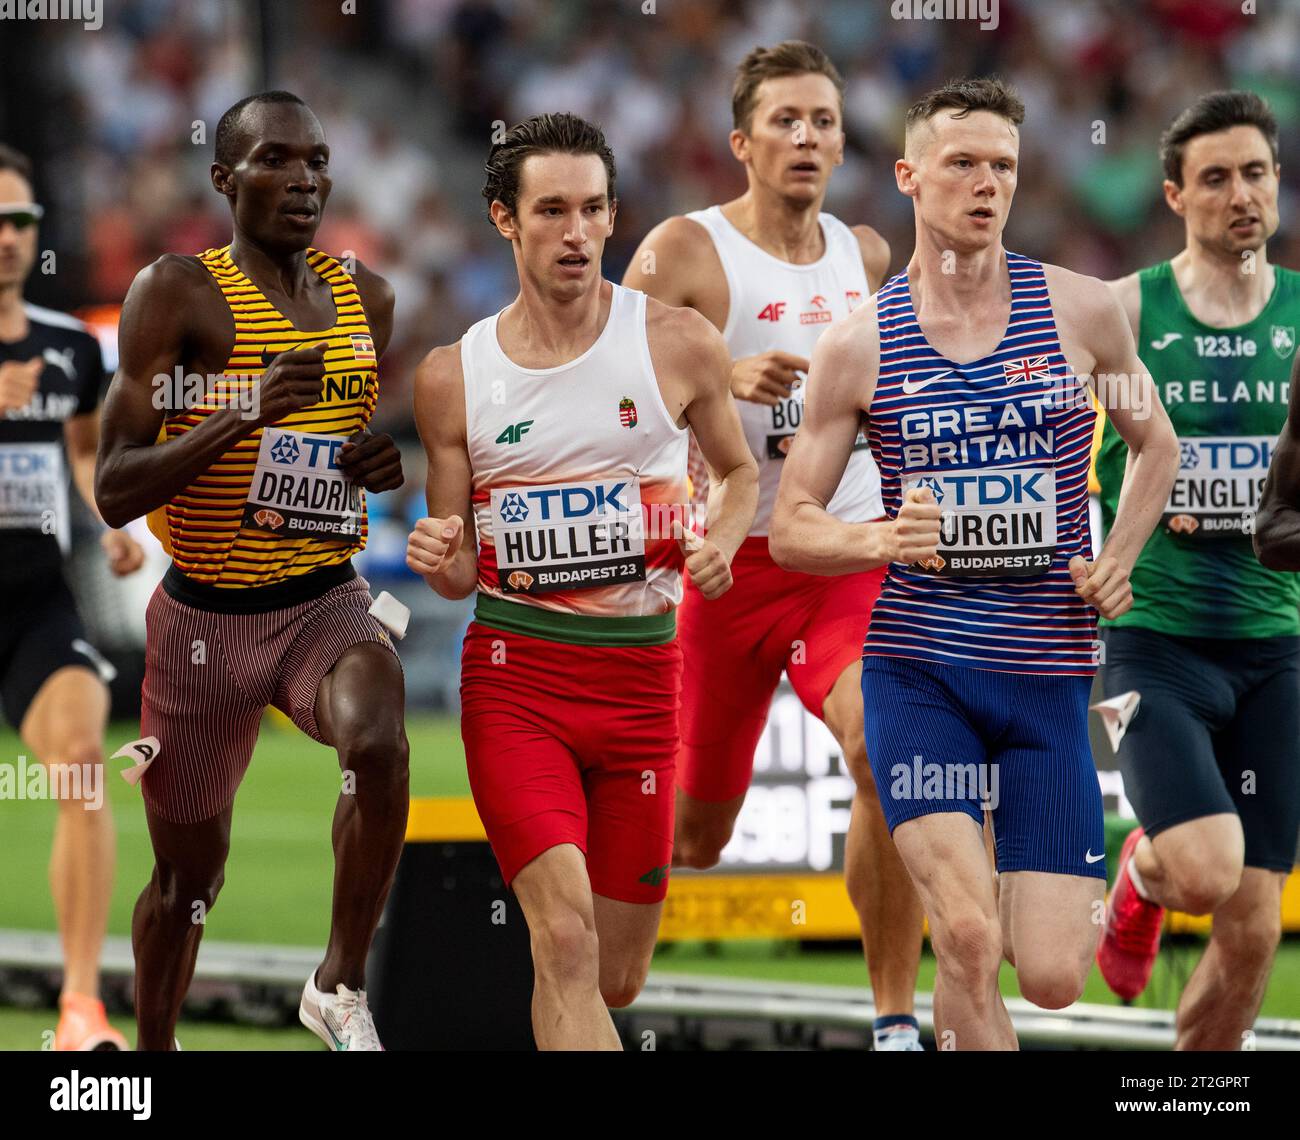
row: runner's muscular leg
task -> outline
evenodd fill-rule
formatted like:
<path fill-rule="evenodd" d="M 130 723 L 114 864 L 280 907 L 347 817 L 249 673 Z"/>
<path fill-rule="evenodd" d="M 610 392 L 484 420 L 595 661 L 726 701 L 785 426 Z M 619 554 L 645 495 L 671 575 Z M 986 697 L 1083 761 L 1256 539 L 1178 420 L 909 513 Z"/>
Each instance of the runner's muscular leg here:
<path fill-rule="evenodd" d="M 735 824 L 745 799 L 746 792 L 728 800 L 716 802 L 694 799 L 679 784 L 676 789 L 675 810 L 675 834 L 672 863 L 674 867 L 684 866 L 699 869 L 706 869 L 715 866 L 733 833 Z"/>
<path fill-rule="evenodd" d="M 511 882 L 528 922 L 535 977 L 532 1012 L 535 1039 L 539 1049 L 622 1049 L 601 992 L 601 956 L 595 905 L 582 850 L 569 842 L 551 847 L 525 865 Z"/>
<path fill-rule="evenodd" d="M 1237 891 L 1214 911 L 1211 939 L 1182 993 L 1176 1016 L 1176 1050 L 1240 1050 L 1262 1004 L 1281 932 L 1281 897 L 1287 873 L 1258 867 L 1245 867 Z"/>
<path fill-rule="evenodd" d="M 363 642 L 346 650 L 319 685 L 315 705 L 316 723 L 324 740 L 336 748 L 344 778 L 333 821 L 332 834 L 335 863 L 331 933 L 324 961 L 316 973 L 317 986 L 330 994 L 340 982 L 352 990 L 365 988 L 365 963 L 401 853 L 409 805 L 408 766 L 409 749 L 404 728 L 404 682 L 399 662 L 390 650 L 376 642 Z"/>
<path fill-rule="evenodd" d="M 146 805 L 146 816 L 155 858 L 154 873 L 137 901 L 132 920 L 132 939 L 135 963 L 135 1007 L 139 1050 L 171 1050 L 177 1017 L 191 981 L 206 918 L 223 884 L 233 809 L 233 804 L 214 817 L 195 823 L 173 823 L 157 815 Z"/>
<path fill-rule="evenodd" d="M 593 893 L 593 908 L 599 948 L 599 981 L 602 998 L 609 1008 L 622 1008 L 631 1004 L 643 988 L 656 942 L 663 903 L 629 903 Z"/>
<path fill-rule="evenodd" d="M 1140 876 L 1151 899 L 1166 907 L 1197 915 L 1209 914 L 1233 898 L 1241 883 L 1244 862 L 1245 842 L 1241 819 L 1236 813 L 1222 812 L 1189 820 L 1159 832 L 1154 838 L 1144 835 L 1135 849 L 1134 858 Z"/>
<path fill-rule="evenodd" d="M 850 664 L 836 681 L 823 706 L 823 718 L 839 743 L 856 786 L 845 849 L 845 884 L 858 916 L 877 1016 L 887 1016 L 912 1013 L 922 942 L 924 912 L 920 898 L 884 819 L 867 755 L 863 729 L 861 661 Z"/>
<path fill-rule="evenodd" d="M 65 967 L 62 990 L 98 998 L 99 958 L 106 927 L 115 867 L 115 840 L 111 810 L 106 799 L 103 741 L 109 705 L 107 688 L 90 668 L 71 664 L 55 671 L 44 681 L 23 718 L 19 736 L 44 765 L 75 765 L 82 798 L 60 798 L 49 870 L 50 884 L 62 942 Z"/>
<path fill-rule="evenodd" d="M 998 988 L 998 971 L 1002 955 L 1002 934 L 980 825 L 963 812 L 940 812 L 903 821 L 894 831 L 894 840 L 921 898 L 930 926 L 937 964 L 934 1000 L 935 1031 L 940 1049 L 1016 1049 L 1015 1034 Z"/>
<path fill-rule="evenodd" d="M 1090 972 L 1103 927 L 1105 882 L 1102 878 L 1028 871 L 1005 871 L 999 875 L 998 903 L 1009 957 L 1015 966 L 1022 996 L 1042 1008 L 1061 1009 L 1078 999 Z"/>

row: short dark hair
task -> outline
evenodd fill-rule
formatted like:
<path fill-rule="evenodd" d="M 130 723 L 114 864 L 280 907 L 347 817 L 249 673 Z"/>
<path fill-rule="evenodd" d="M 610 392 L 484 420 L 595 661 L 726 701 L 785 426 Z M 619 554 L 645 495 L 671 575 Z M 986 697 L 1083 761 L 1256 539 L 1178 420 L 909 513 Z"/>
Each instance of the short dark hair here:
<path fill-rule="evenodd" d="M 3 143 L 0 143 L 0 171 L 10 170 L 19 175 L 31 185 L 33 181 L 33 165 L 30 159 L 23 153 Z"/>
<path fill-rule="evenodd" d="M 267 104 L 296 104 L 306 107 L 305 101 L 295 94 L 284 90 L 272 90 L 254 94 L 241 99 L 225 111 L 219 119 L 214 140 L 214 158 L 216 162 L 231 168 L 239 161 L 240 125 L 243 112 L 249 106 Z"/>
<path fill-rule="evenodd" d="M 1166 178 L 1181 187 L 1183 183 L 1183 161 L 1186 144 L 1195 137 L 1224 130 L 1237 125 L 1253 126 L 1260 130 L 1269 144 L 1275 166 L 1279 158 L 1279 134 L 1277 120 L 1267 102 L 1256 93 L 1247 91 L 1218 91 L 1203 95 L 1178 115 L 1162 135 L 1160 141 L 1160 157 Z"/>
<path fill-rule="evenodd" d="M 815 45 L 799 40 L 786 40 L 771 48 L 757 47 L 748 53 L 738 66 L 734 77 L 732 95 L 733 127 L 747 133 L 751 126 L 759 88 L 765 80 L 807 74 L 822 74 L 835 85 L 842 109 L 845 84 L 841 74 L 824 51 Z"/>
<path fill-rule="evenodd" d="M 909 109 L 906 116 L 906 131 L 910 134 L 914 128 L 926 122 L 943 110 L 956 110 L 955 118 L 963 118 L 974 111 L 987 111 L 1001 116 L 1017 126 L 1023 123 L 1025 115 L 1024 105 L 1016 92 L 998 76 L 980 78 L 951 80 L 917 100 Z"/>
<path fill-rule="evenodd" d="M 612 206 L 616 201 L 615 185 L 616 171 L 613 153 L 599 127 L 571 113 L 561 112 L 532 116 L 510 129 L 502 140 L 492 145 L 485 167 L 486 180 L 482 192 L 490 210 L 493 201 L 500 200 L 513 215 L 517 210 L 520 185 L 520 170 L 525 159 L 532 155 L 555 153 L 580 155 L 591 154 L 602 159 L 607 177 L 607 199 Z"/>

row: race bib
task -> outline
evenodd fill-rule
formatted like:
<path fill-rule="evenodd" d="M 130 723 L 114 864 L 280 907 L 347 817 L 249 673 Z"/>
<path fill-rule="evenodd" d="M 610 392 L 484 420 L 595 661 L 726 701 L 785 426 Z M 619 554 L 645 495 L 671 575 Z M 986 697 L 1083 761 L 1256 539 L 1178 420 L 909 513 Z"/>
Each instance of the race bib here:
<path fill-rule="evenodd" d="M 364 519 L 362 487 L 348 479 L 337 467 L 337 455 L 346 438 L 334 435 L 320 435 L 268 426 L 263 432 L 258 458 L 243 518 L 243 527 L 289 537 L 310 537 L 359 543 Z"/>
<path fill-rule="evenodd" d="M 69 547 L 68 501 L 61 444 L 52 442 L 0 443 L 0 529 L 29 530 L 56 535 L 61 549 L 66 553 Z"/>
<path fill-rule="evenodd" d="M 646 580 L 644 524 L 638 478 L 630 478 L 492 490 L 490 499 L 500 587 L 505 594 L 539 594 L 562 590 L 583 589 Z"/>
<path fill-rule="evenodd" d="M 1194 542 L 1233 536 L 1248 536 L 1254 533 L 1256 511 L 1261 500 L 1269 466 L 1276 444 L 1276 436 L 1206 437 L 1180 439 L 1180 468 L 1161 522 L 1171 533 Z"/>
<path fill-rule="evenodd" d="M 767 409 L 770 413 L 766 436 L 766 457 L 771 460 L 782 460 L 788 453 L 803 417 L 805 388 L 801 382 L 790 395 L 779 400 L 777 404 Z M 859 431 L 852 450 L 859 451 L 869 447 L 869 441 L 863 432 Z"/>
<path fill-rule="evenodd" d="M 802 419 L 803 411 L 803 388 L 801 383 L 790 396 L 779 399 L 777 404 L 768 409 L 770 423 L 766 438 L 767 458 L 774 460 L 783 459 L 788 452 Z"/>
<path fill-rule="evenodd" d="M 947 577 L 1007 575 L 1028 577 L 1048 571 L 1056 551 L 1057 533 L 1055 470 L 1040 468 L 953 471 L 905 477 L 904 492 L 916 486 L 929 487 L 943 512 L 938 555 L 912 568 Z"/>

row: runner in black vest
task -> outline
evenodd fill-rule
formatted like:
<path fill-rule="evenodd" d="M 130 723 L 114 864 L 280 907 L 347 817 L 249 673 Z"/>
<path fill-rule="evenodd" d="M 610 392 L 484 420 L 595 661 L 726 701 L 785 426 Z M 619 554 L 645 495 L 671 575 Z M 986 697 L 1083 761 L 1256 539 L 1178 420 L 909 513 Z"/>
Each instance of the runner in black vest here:
<path fill-rule="evenodd" d="M 23 304 L 23 284 L 35 264 L 41 207 L 34 202 L 30 163 L 23 155 L 0 145 L 0 552 L 0 586 L 7 601 L 0 622 L 0 701 L 6 719 L 19 733 L 31 763 L 46 765 L 48 795 L 58 798 L 59 810 L 50 868 L 50 880 L 63 946 L 65 966 L 55 1049 L 126 1049 L 126 1040 L 108 1024 L 98 993 L 98 963 L 112 889 L 115 849 L 112 821 L 104 795 L 103 741 L 110 699 L 104 678 L 112 670 L 89 643 L 61 567 L 69 543 L 68 474 L 92 512 L 95 508 L 91 489 L 98 436 L 98 405 L 105 375 L 99 345 L 87 326 L 60 313 Z M 114 574 L 127 574 L 141 566 L 141 549 L 122 531 L 106 530 L 102 542 Z M 25 789 L 31 779 L 17 773 Z"/>

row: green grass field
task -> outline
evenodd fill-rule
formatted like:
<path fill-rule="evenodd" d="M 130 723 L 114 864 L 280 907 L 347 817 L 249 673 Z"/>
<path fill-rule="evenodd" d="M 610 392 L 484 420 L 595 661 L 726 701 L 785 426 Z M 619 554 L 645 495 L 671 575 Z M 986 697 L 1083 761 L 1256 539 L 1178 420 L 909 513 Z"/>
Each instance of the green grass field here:
<path fill-rule="evenodd" d="M 231 851 L 224 890 L 206 923 L 207 939 L 323 947 L 327 938 L 332 861 L 328 827 L 340 783 L 335 755 L 292 728 L 268 719 L 235 808 Z M 859 953 L 842 950 L 802 950 L 794 943 L 743 942 L 716 945 L 682 944 L 660 947 L 654 969 L 827 984 L 866 985 L 866 973 Z M 46 870 L 56 808 L 48 802 L 0 801 L 0 824 L 6 867 L 0 899 L 0 928 L 55 930 Z M 119 842 L 118 865 L 109 925 L 110 933 L 128 935 L 131 909 L 151 870 L 152 860 L 139 793 L 113 774 L 108 783 Z M 450 717 L 424 717 L 407 724 L 411 745 L 411 790 L 413 796 L 468 795 L 458 726 Z M 177 1030 L 186 1049 L 294 1049 L 319 1047 L 315 1039 L 299 1028 L 269 1030 L 191 1021 Z M 1266 1016 L 1300 1018 L 1300 941 L 1292 939 L 1282 947 L 1262 1013 Z M 53 1011 L 0 1009 L 0 1049 L 40 1049 L 42 1032 L 53 1027 Z M 1144 1003 L 1170 1008 L 1176 1000 L 1180 981 L 1195 962 L 1196 944 L 1182 944 L 1163 957 Z M 1083 1000 L 1102 1003 L 1115 1001 L 1094 969 Z M 0 762 L 14 764 L 22 746 L 13 733 L 0 733 Z M 138 734 L 133 724 L 116 724 L 108 735 L 109 751 Z M 921 962 L 920 989 L 933 989 L 934 962 L 928 955 Z M 1013 973 L 1006 967 L 1002 978 L 1004 994 L 1017 995 Z M 135 1035 L 128 1019 L 113 1019 L 131 1039 Z"/>

